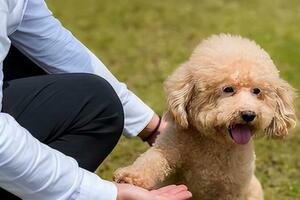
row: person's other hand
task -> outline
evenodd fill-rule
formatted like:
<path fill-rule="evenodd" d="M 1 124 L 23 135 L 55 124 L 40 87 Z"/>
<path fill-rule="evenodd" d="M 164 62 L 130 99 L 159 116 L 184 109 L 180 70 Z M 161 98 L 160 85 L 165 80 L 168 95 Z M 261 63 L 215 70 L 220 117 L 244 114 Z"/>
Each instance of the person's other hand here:
<path fill-rule="evenodd" d="M 159 128 L 158 129 L 147 141 L 147 143 L 151 146 L 152 146 L 156 139 L 159 134 L 163 132 L 163 131 L 167 126 L 167 122 L 164 117 L 162 117 Z"/>
<path fill-rule="evenodd" d="M 184 185 L 171 185 L 160 188 L 156 190 L 153 190 L 149 191 L 140 187 L 135 186 L 128 184 L 116 184 L 118 189 L 118 193 L 117 200 L 186 200 L 192 197 L 192 193 L 188 191 L 188 188 Z"/>
<path fill-rule="evenodd" d="M 160 118 L 155 112 L 152 118 L 148 124 L 144 129 L 138 136 L 144 141 L 146 142 L 151 146 L 152 146 L 156 139 L 159 134 L 163 132 L 163 131 L 167 126 L 167 122 L 163 116 L 160 120 Z"/>

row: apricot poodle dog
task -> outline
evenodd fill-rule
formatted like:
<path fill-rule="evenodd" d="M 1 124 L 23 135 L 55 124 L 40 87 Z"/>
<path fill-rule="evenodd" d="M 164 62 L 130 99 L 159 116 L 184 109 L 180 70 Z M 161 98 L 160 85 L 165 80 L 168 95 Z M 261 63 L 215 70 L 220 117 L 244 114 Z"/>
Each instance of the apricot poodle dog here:
<path fill-rule="evenodd" d="M 255 168 L 255 155 L 253 145 L 253 138 L 257 135 L 266 135 L 273 138 L 281 138 L 287 135 L 289 129 L 295 126 L 296 118 L 293 103 L 295 96 L 294 89 L 285 81 L 279 77 L 279 72 L 268 54 L 254 42 L 242 37 L 225 34 L 213 36 L 203 41 L 194 51 L 188 61 L 179 67 L 166 81 L 165 86 L 167 97 L 167 113 L 168 127 L 157 139 L 153 147 L 143 154 L 130 166 L 118 169 L 114 175 L 115 181 L 131 183 L 148 189 L 157 187 L 163 184 L 176 183 L 183 183 L 187 185 L 193 194 L 193 200 L 252 200 L 263 199 L 263 191 L 260 183 L 254 174 Z"/>

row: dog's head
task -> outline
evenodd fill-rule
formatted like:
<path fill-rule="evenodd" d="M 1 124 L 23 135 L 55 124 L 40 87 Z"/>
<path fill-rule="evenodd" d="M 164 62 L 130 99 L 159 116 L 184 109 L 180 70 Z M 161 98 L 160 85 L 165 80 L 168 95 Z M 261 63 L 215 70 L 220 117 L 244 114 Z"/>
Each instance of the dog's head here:
<path fill-rule="evenodd" d="M 168 79 L 165 84 L 168 101 L 168 109 L 167 114 L 180 128 L 184 129 L 192 127 L 197 129 L 200 133 L 219 140 L 234 142 L 238 144 L 246 144 L 256 132 L 261 131 L 270 136 L 280 138 L 288 134 L 288 129 L 295 126 L 296 120 L 295 111 L 293 106 L 293 102 L 295 95 L 294 89 L 286 82 L 279 77 L 279 73 L 268 54 L 254 42 L 239 36 L 234 36 L 222 34 L 217 36 L 213 36 L 202 42 L 195 50 L 189 60 L 177 69 Z"/>

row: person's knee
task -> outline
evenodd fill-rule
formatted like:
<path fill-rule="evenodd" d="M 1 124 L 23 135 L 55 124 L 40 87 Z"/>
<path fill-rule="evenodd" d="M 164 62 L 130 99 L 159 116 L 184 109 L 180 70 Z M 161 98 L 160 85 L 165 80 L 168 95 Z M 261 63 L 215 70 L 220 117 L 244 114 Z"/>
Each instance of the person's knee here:
<path fill-rule="evenodd" d="M 123 130 L 124 122 L 124 116 L 123 107 L 121 102 L 117 94 L 111 85 L 103 78 L 96 75 L 90 74 L 78 74 L 79 84 L 77 89 L 81 90 L 82 94 L 83 95 L 89 98 L 89 100 L 92 104 L 99 108 L 99 112 L 103 112 L 114 118 L 110 121 L 112 122 L 116 129 L 113 134 L 121 134 Z"/>
<path fill-rule="evenodd" d="M 110 119 L 108 123 L 109 127 L 115 126 L 112 130 L 113 134 L 119 135 L 122 133 L 124 124 L 124 118 L 123 107 L 121 102 L 118 96 L 113 88 L 106 80 L 101 77 L 91 74 L 80 73 L 76 74 L 66 74 L 59 76 L 56 80 L 57 87 L 61 88 L 62 91 L 65 91 L 63 96 L 67 97 L 67 99 L 77 99 L 71 102 L 77 107 L 81 107 L 85 114 L 89 116 L 84 118 L 105 118 Z"/>

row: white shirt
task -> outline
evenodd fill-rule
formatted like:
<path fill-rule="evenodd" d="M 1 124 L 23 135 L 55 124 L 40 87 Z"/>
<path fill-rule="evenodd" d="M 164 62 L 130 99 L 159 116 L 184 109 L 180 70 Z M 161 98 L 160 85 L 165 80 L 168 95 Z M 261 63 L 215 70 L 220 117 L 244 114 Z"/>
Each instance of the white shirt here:
<path fill-rule="evenodd" d="M 123 105 L 125 116 L 124 134 L 128 136 L 136 136 L 149 122 L 154 112 L 146 105 L 113 76 L 100 60 L 81 43 L 55 19 L 43 0 L 0 0 L 0 87 L 1 89 L 3 84 L 3 61 L 9 50 L 11 42 L 27 56 L 46 71 L 50 73 L 63 73 L 82 72 L 96 74 L 106 79 L 113 87 L 117 93 Z M 77 163 L 73 158 L 66 156 L 59 152 L 41 143 L 37 140 L 25 129 L 18 124 L 14 118 L 9 115 L 4 113 L 0 113 L 0 186 L 24 199 L 33 200 L 64 200 L 68 199 L 89 200 L 111 200 L 116 199 L 117 191 L 113 183 L 101 179 L 96 175 L 78 167 Z M 0 89 L 0 106 L 2 101 L 2 90 Z"/>

